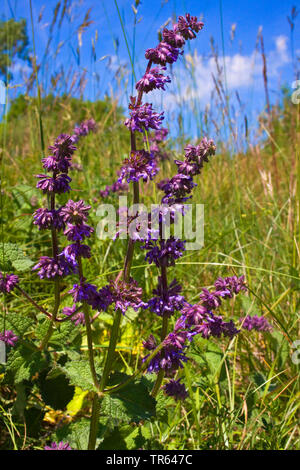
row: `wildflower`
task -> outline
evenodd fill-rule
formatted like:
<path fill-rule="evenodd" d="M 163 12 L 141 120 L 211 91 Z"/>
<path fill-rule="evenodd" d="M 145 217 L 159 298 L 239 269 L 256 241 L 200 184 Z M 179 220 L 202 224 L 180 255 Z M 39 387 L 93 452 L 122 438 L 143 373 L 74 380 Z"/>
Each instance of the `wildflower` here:
<path fill-rule="evenodd" d="M 111 281 L 108 287 L 110 291 L 112 298 L 113 303 L 115 303 L 115 310 L 121 310 L 122 313 L 125 314 L 128 308 L 131 307 L 136 311 L 145 305 L 141 299 L 142 293 L 142 288 L 138 287 L 138 283 L 131 277 L 128 283 L 122 280 L 115 281 Z"/>
<path fill-rule="evenodd" d="M 68 240 L 78 241 L 82 241 L 85 237 L 90 237 L 94 230 L 93 228 L 85 224 L 76 225 L 70 224 L 68 223 L 64 233 Z"/>
<path fill-rule="evenodd" d="M 256 315 L 252 316 L 248 315 L 244 318 L 240 318 L 240 320 L 239 320 L 242 324 L 242 328 L 247 330 L 249 331 L 254 330 L 264 332 L 268 332 L 272 330 L 273 328 L 271 324 L 267 321 L 265 317 L 262 316 L 260 317 Z"/>
<path fill-rule="evenodd" d="M 83 205 L 85 204 L 83 200 L 80 200 L 76 202 L 72 201 L 74 200 L 69 200 L 65 206 L 61 208 L 61 209 L 60 213 L 64 221 L 64 222 L 68 223 L 77 224 L 81 224 L 85 221 L 87 220 L 88 213 L 91 208 L 91 206 L 87 206 Z"/>
<path fill-rule="evenodd" d="M 137 181 L 142 178 L 146 182 L 149 178 L 151 181 L 156 174 L 157 174 L 158 170 L 155 159 L 154 159 L 152 154 L 145 151 L 145 150 L 130 152 L 130 157 L 124 160 L 123 164 L 118 181 L 120 184 L 124 178 L 128 183 L 131 181 Z"/>
<path fill-rule="evenodd" d="M 171 64 L 177 61 L 180 52 L 178 48 L 174 47 L 166 42 L 160 42 L 156 48 L 147 49 L 145 55 L 146 59 L 154 63 L 165 67 L 167 63 Z"/>
<path fill-rule="evenodd" d="M 196 33 L 197 33 L 202 29 L 204 25 L 203 23 L 198 21 L 196 17 L 191 17 L 189 13 L 187 13 L 184 19 L 183 15 L 178 17 L 178 22 L 175 26 L 175 30 L 179 32 L 186 40 L 194 39 L 196 36 L 195 32 Z"/>
<path fill-rule="evenodd" d="M 165 66 L 160 68 L 159 67 L 155 67 L 148 72 L 138 81 L 136 85 L 136 89 L 141 92 L 147 93 L 155 89 L 160 89 L 165 90 L 166 83 L 172 82 L 168 76 L 164 76 L 162 72 L 166 70 Z"/>
<path fill-rule="evenodd" d="M 163 390 L 165 391 L 166 395 L 174 397 L 176 401 L 179 400 L 183 400 L 187 398 L 188 397 L 188 393 L 184 385 L 180 383 L 181 379 L 181 378 L 177 380 L 172 379 L 167 383 L 163 386 Z"/>
<path fill-rule="evenodd" d="M 17 275 L 12 274 L 8 274 L 5 276 L 0 270 L 0 293 L 8 293 L 12 291 L 19 282 L 19 279 Z"/>
<path fill-rule="evenodd" d="M 34 219 L 34 224 L 38 226 L 39 230 L 55 228 L 56 230 L 60 230 L 64 228 L 65 224 L 64 225 L 64 221 L 61 216 L 60 210 L 49 210 L 46 208 L 40 208 L 35 211 L 33 215 Z"/>
<path fill-rule="evenodd" d="M 221 291 L 228 292 L 228 297 L 233 297 L 234 294 L 238 294 L 241 291 L 246 291 L 247 289 L 245 284 L 245 280 L 244 276 L 236 277 L 238 276 L 231 276 L 233 277 L 228 277 L 224 278 L 224 279 L 220 277 L 216 280 L 215 285 L 216 288 Z"/>
<path fill-rule="evenodd" d="M 76 264 L 69 262 L 63 257 L 59 257 L 56 259 L 46 256 L 42 256 L 39 261 L 31 270 L 39 270 L 38 273 L 40 279 L 48 278 L 49 279 L 54 278 L 58 276 L 64 277 L 72 273 L 76 273 Z"/>
<path fill-rule="evenodd" d="M 6 344 L 10 346 L 14 347 L 16 343 L 18 340 L 18 336 L 17 336 L 10 330 L 5 330 L 4 333 L 0 333 L 0 341 L 2 341 Z"/>
<path fill-rule="evenodd" d="M 54 156 L 58 159 L 68 158 L 72 156 L 72 155 L 76 149 L 76 147 L 74 146 L 70 135 L 64 134 L 60 134 L 56 139 L 53 146 L 49 146 L 49 150 L 51 150 Z"/>
<path fill-rule="evenodd" d="M 184 362 L 187 362 L 187 358 L 184 351 L 180 347 L 180 349 L 172 344 L 167 344 L 164 348 L 155 355 L 150 362 L 148 366 L 148 372 L 152 373 L 153 372 L 158 373 L 162 368 L 168 377 L 178 370 L 178 368 L 182 368 Z M 153 351 L 157 346 L 156 340 L 152 334 L 147 340 L 143 342 L 143 347 L 148 350 Z M 143 362 L 145 362 L 149 356 L 149 354 L 143 358 Z"/>
<path fill-rule="evenodd" d="M 76 260 L 79 256 L 83 258 L 90 258 L 91 254 L 91 250 L 89 246 L 88 245 L 84 245 L 77 242 L 78 243 L 71 244 L 64 248 L 61 254 L 65 257 L 67 261 L 71 262 L 71 263 L 76 261 Z"/>
<path fill-rule="evenodd" d="M 146 103 L 143 105 L 131 105 L 130 118 L 126 119 L 125 124 L 133 133 L 134 131 L 143 132 L 144 130 L 155 129 L 160 129 L 161 122 L 164 118 L 163 113 L 158 113 L 154 112 L 152 108 L 152 104 Z"/>
<path fill-rule="evenodd" d="M 46 446 L 45 445 L 44 450 L 73 450 L 70 446 L 68 442 L 65 443 L 62 441 L 58 443 L 54 442 L 52 442 L 50 446 Z"/>
<path fill-rule="evenodd" d="M 159 316 L 165 316 L 170 317 L 177 310 L 181 310 L 187 303 L 182 295 L 180 295 L 182 288 L 177 282 L 175 278 L 164 292 L 162 285 L 162 281 L 160 276 L 158 279 L 158 288 L 153 290 L 155 297 L 152 298 L 146 303 L 144 308 L 148 308 Z"/>
<path fill-rule="evenodd" d="M 37 188 L 42 190 L 45 193 L 55 193 L 59 194 L 67 192 L 69 192 L 71 189 L 69 185 L 69 182 L 71 182 L 71 178 L 67 175 L 63 173 L 53 178 L 43 174 L 36 175 L 36 177 L 40 179 L 36 186 Z"/>
<path fill-rule="evenodd" d="M 76 143 L 79 139 L 79 138 L 83 136 L 87 136 L 90 132 L 95 132 L 96 128 L 96 123 L 94 119 L 90 119 L 83 121 L 79 126 L 74 127 L 74 133 L 71 138 L 74 143 Z"/>
<path fill-rule="evenodd" d="M 123 193 L 128 191 L 129 187 L 130 186 L 126 183 L 121 182 L 117 181 L 110 186 L 107 185 L 105 189 L 106 190 L 100 190 L 99 193 L 102 198 L 108 197 L 107 196 L 111 193 Z"/>
<path fill-rule="evenodd" d="M 71 316 L 71 321 L 74 322 L 75 326 L 82 325 L 86 324 L 85 323 L 85 317 L 83 312 L 79 312 L 75 313 L 77 308 L 76 304 L 75 304 L 71 307 L 65 307 L 62 309 L 62 313 L 67 316 Z"/>
<path fill-rule="evenodd" d="M 162 33 L 163 41 L 176 48 L 181 48 L 185 45 L 185 40 L 183 36 L 179 33 L 177 29 L 173 25 L 173 30 L 169 30 L 165 28 L 164 28 Z"/>
<path fill-rule="evenodd" d="M 191 177 L 180 173 L 170 179 L 169 182 L 164 185 L 162 188 L 166 195 L 162 198 L 162 202 L 171 204 L 180 202 L 185 200 L 185 196 L 191 192 L 196 185 L 193 181 Z"/>
<path fill-rule="evenodd" d="M 144 245 L 141 246 L 141 249 L 146 249 L 147 253 L 145 259 L 151 264 L 153 261 L 158 267 L 162 266 L 166 266 L 166 267 L 175 265 L 175 260 L 181 257 L 183 253 L 181 253 L 185 250 L 184 241 L 172 237 L 167 240 L 150 240 L 146 241 Z"/>

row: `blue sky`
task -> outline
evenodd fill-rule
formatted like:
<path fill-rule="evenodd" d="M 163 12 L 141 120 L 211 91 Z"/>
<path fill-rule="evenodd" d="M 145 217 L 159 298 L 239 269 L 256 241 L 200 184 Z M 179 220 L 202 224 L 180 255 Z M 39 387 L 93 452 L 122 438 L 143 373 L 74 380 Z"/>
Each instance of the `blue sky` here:
<path fill-rule="evenodd" d="M 183 59 L 173 67 L 173 83 L 166 94 L 159 93 L 153 98 L 156 105 L 163 105 L 172 116 L 180 104 L 186 110 L 191 101 L 197 102 L 197 108 L 203 112 L 206 106 L 212 106 L 211 93 L 213 86 L 212 74 L 216 75 L 215 61 L 211 56 L 210 40 L 212 36 L 219 53 L 220 66 L 226 68 L 226 83 L 223 74 L 222 79 L 232 99 L 233 106 L 239 107 L 235 96 L 237 90 L 243 104 L 242 113 L 246 112 L 250 121 L 255 121 L 257 114 L 263 107 L 265 102 L 261 70 L 262 66 L 260 54 L 254 53 L 258 29 L 262 26 L 269 73 L 270 98 L 273 103 L 278 99 L 280 86 L 285 84 L 290 87 L 294 78 L 291 54 L 291 41 L 290 28 L 287 19 L 293 5 L 300 9 L 300 0 L 239 0 L 202 0 L 143 0 L 138 8 L 135 44 L 135 70 L 137 78 L 141 76 L 145 65 L 144 50 L 157 44 L 157 32 L 163 23 L 170 18 L 188 11 L 193 15 L 203 15 L 205 27 L 196 40 L 192 41 L 185 51 L 186 63 Z M 40 72 L 40 80 L 45 89 L 49 89 L 50 76 L 58 72 L 62 65 L 66 69 L 72 65 L 72 73 L 86 71 L 85 97 L 92 99 L 113 93 L 124 105 L 130 93 L 133 81 L 129 66 L 129 60 L 123 34 L 114 0 L 72 0 L 73 7 L 71 13 L 74 18 L 72 23 L 64 20 L 60 29 L 55 26 L 53 30 L 53 39 L 50 45 L 49 53 Z M 50 25 L 57 0 L 32 0 L 38 62 L 42 60 L 49 36 Z M 1 0 L 1 16 L 5 18 L 27 18 L 30 44 L 32 40 L 30 20 L 29 0 Z M 134 15 L 131 6 L 135 1 L 118 0 L 118 4 L 125 27 L 130 50 L 132 54 Z M 20 86 L 10 93 L 22 92 L 23 75 L 29 72 L 27 65 L 17 61 L 14 65 L 14 84 Z M 92 9 L 89 17 L 94 21 L 82 35 L 80 47 L 80 61 L 75 53 L 80 41 L 76 31 L 88 8 Z M 294 34 L 294 50 L 300 55 L 299 16 L 296 20 Z M 185 65 L 191 64 L 191 59 L 194 66 L 194 80 L 186 72 Z M 118 87 L 115 78 L 116 72 L 121 70 L 122 77 Z M 54 58 L 54 52 L 61 41 L 62 45 L 58 55 Z M 92 57 L 92 40 L 95 45 L 95 56 Z M 231 39 L 232 26 L 235 30 L 234 39 Z M 38 17 L 43 10 L 42 18 L 38 23 Z M 224 57 L 223 52 L 222 31 L 224 40 Z"/>

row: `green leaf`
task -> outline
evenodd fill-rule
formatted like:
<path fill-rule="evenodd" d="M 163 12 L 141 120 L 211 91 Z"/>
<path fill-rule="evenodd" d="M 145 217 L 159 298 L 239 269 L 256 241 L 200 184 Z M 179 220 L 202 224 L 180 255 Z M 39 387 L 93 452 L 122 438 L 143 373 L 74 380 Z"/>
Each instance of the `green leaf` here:
<path fill-rule="evenodd" d="M 62 427 L 56 431 L 55 435 L 54 440 L 59 441 L 69 442 L 70 446 L 75 450 L 87 450 L 88 446 L 89 433 L 90 429 L 90 420 L 86 419 L 82 419 Z M 107 420 L 101 419 L 99 423 L 98 431 L 97 436 L 96 443 L 97 447 L 101 442 L 107 429 Z"/>
<path fill-rule="evenodd" d="M 32 326 L 34 322 L 32 318 L 23 313 L 15 312 L 10 312 L 6 315 L 5 319 L 5 323 L 6 327 L 5 328 L 13 331 L 17 336 L 22 337 L 23 337 L 25 333 L 29 331 Z M 3 321 L 4 323 L 4 318 L 2 314 L 1 316 L 1 325 Z"/>
<path fill-rule="evenodd" d="M 160 392 L 157 398 L 156 409 L 156 417 L 158 421 L 163 423 L 168 424 L 168 405 L 174 401 L 162 393 L 161 393 Z"/>
<path fill-rule="evenodd" d="M 261 316 L 261 310 L 258 305 L 256 299 L 250 297 L 242 294 L 239 295 L 239 296 L 242 302 L 243 312 L 244 310 L 244 315 L 248 315 L 255 316 L 253 315 Z"/>
<path fill-rule="evenodd" d="M 61 410 L 65 409 L 67 405 L 72 399 L 74 395 L 75 387 L 69 384 L 69 380 L 67 378 L 60 369 L 54 369 L 45 377 L 40 379 L 39 383 L 40 385 L 41 395 L 43 400 L 45 404 L 56 410 Z"/>
<path fill-rule="evenodd" d="M 150 395 L 146 384 L 143 377 L 138 381 L 133 382 L 123 389 L 118 392 L 105 396 L 102 403 L 102 415 L 108 417 L 115 424 L 123 423 L 138 422 L 149 419 L 155 415 L 156 400 Z M 119 383 L 122 375 L 122 381 L 129 377 L 124 374 L 115 373 L 109 381 L 109 386 L 115 385 L 116 382 Z"/>
<path fill-rule="evenodd" d="M 24 411 L 27 403 L 27 397 L 25 387 L 26 386 L 22 383 L 15 385 L 15 388 L 17 393 L 17 397 L 15 401 L 12 409 L 12 413 L 13 415 L 17 415 L 22 417 L 24 415 Z"/>
<path fill-rule="evenodd" d="M 40 351 L 32 351 L 28 349 L 23 346 L 21 346 L 16 349 L 12 350 L 9 354 L 6 366 L 5 380 L 10 383 L 15 382 L 16 384 L 20 383 L 25 380 L 30 380 L 37 372 L 41 372 L 43 370 L 47 367 L 47 362 Z"/>
<path fill-rule="evenodd" d="M 75 326 L 73 322 L 67 321 L 69 322 L 64 322 L 60 324 L 54 332 L 52 336 L 49 341 L 49 344 L 51 344 L 62 349 L 64 349 L 68 347 L 77 337 L 80 333 L 80 328 L 79 326 Z"/>
<path fill-rule="evenodd" d="M 0 247 L 0 266 L 1 270 L 8 271 L 12 269 L 22 272 L 29 270 L 35 263 L 31 260 L 25 255 L 23 249 L 19 246 L 15 244 L 11 243 L 4 243 L 3 247 L 4 248 Z"/>
<path fill-rule="evenodd" d="M 90 369 L 89 361 L 83 358 L 83 359 L 74 360 L 68 362 L 61 368 L 66 375 L 69 379 L 71 384 L 80 388 L 83 390 L 96 391 L 93 381 L 92 375 Z"/>
<path fill-rule="evenodd" d="M 115 429 L 107 436 L 105 438 L 98 448 L 97 450 L 123 450 L 140 449 L 145 443 L 145 439 L 141 431 L 141 427 L 133 427 L 129 425 L 125 425 Z"/>

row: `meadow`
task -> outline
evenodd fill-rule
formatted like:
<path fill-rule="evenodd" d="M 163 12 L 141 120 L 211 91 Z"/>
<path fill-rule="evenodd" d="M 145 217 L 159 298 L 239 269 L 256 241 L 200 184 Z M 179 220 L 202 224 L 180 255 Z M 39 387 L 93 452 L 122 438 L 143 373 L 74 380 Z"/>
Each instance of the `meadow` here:
<path fill-rule="evenodd" d="M 16 288 L 9 290 L 1 285 L 0 331 L 13 331 L 18 338 L 15 344 L 7 344 L 7 361 L 0 365 L 0 450 L 39 450 L 61 443 L 74 449 L 213 450 L 299 450 L 299 355 L 296 342 L 299 338 L 300 240 L 300 107 L 292 102 L 289 89 L 282 89 L 277 103 L 271 106 L 268 100 L 268 81 L 265 75 L 266 104 L 252 129 L 247 129 L 247 116 L 236 122 L 221 74 L 216 78 L 211 107 L 201 114 L 195 103 L 178 118 L 178 133 L 171 132 L 174 122 L 166 117 L 162 125 L 171 130 L 156 151 L 157 175 L 146 167 L 146 176 L 112 189 L 125 159 L 139 148 L 149 153 L 157 127 L 144 127 L 141 132 L 123 123 L 136 108 L 128 109 L 114 96 L 93 100 L 86 99 L 75 87 L 83 83 L 78 76 L 62 94 L 58 86 L 67 76 L 53 77 L 49 90 L 43 89 L 38 80 L 41 71 L 33 57 L 27 92 L 13 98 L 0 126 L 1 152 L 1 225 L 0 269 L 4 276 L 12 273 L 18 275 L 19 281 Z M 163 193 L 156 183 L 173 177 L 177 171 L 175 160 L 182 160 L 185 148 L 202 144 L 202 138 L 214 136 L 215 149 L 193 177 L 192 204 L 205 204 L 204 245 L 200 250 L 186 251 L 168 264 L 150 263 L 140 241 L 132 243 L 126 239 L 100 239 L 97 235 L 98 207 L 105 202 L 119 208 L 119 195 L 127 195 L 129 203 L 140 201 L 147 206 L 159 202 Z M 212 292 L 217 278 L 244 279 L 245 289 L 215 295 L 218 313 L 226 322 L 233 321 L 239 333 L 231 333 L 224 327 L 223 334 L 203 333 L 203 328 L 191 330 L 195 337 L 184 336 L 188 360 L 181 363 L 172 376 L 177 382 L 177 395 L 167 388 L 168 373 L 165 369 L 147 371 L 143 359 L 148 353 L 143 344 L 151 334 L 163 341 L 176 327 L 178 318 L 190 311 L 182 300 L 169 317 L 138 306 L 136 299 L 147 302 L 159 284 L 163 286 L 162 299 L 167 302 L 166 271 L 170 282 L 175 278 L 182 287 L 181 294 L 189 305 L 208 308 L 209 301 L 203 293 Z M 77 270 L 58 280 L 58 275 L 39 277 L 34 267 L 41 256 L 55 256 L 55 241 L 65 247 L 66 241 L 57 226 L 39 230 L 32 216 L 40 207 L 66 207 L 69 199 L 90 205 L 87 222 L 95 231 L 87 236 L 91 257 L 77 256 Z M 46 173 L 41 161 L 60 134 L 73 136 L 76 129 L 81 129 L 68 174 L 72 178 L 70 195 L 62 191 L 58 195 L 36 188 L 37 175 Z M 98 303 L 95 309 L 89 297 L 79 298 L 84 316 L 68 319 L 61 309 L 71 307 L 69 290 L 84 278 L 101 293 L 99 302 L 104 301 L 108 285 L 113 299 L 100 309 Z M 190 119 L 197 123 L 202 136 L 195 140 L 183 130 L 180 119 Z M 187 60 L 180 58 L 189 77 L 194 74 L 191 54 Z M 88 121 L 95 123 L 88 132 L 83 132 L 79 125 Z M 199 28 L 193 39 L 195 46 L 205 32 Z M 132 276 L 142 293 L 129 281 Z M 206 316 L 196 326 L 204 328 Z M 151 102 L 151 91 L 142 102 Z M 264 321 L 253 324 L 256 316 Z M 85 16 L 85 29 L 91 18 Z M 136 82 L 143 76 L 136 71 Z M 122 88 L 125 78 L 118 76 Z M 177 74 L 175 62 L 171 73 Z M 123 284 L 117 284 L 124 274 Z"/>

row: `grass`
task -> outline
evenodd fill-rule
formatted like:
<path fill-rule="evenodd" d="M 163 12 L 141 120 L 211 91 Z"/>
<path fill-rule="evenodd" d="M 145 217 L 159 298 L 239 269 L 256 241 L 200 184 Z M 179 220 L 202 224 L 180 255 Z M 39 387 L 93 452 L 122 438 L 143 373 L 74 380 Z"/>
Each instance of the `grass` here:
<path fill-rule="evenodd" d="M 238 319 L 248 314 L 265 315 L 274 328 L 272 333 L 247 332 L 243 330 L 233 341 L 196 339 L 191 350 L 191 360 L 179 375 L 184 377 L 191 398 L 183 404 L 161 397 L 160 419 L 140 426 L 143 441 L 133 436 L 137 429 L 125 426 L 117 430 L 120 447 L 139 448 L 139 442 L 148 449 L 286 449 L 299 449 L 299 365 L 292 362 L 293 342 L 299 338 L 300 230 L 300 166 L 299 162 L 300 108 L 290 103 L 285 95 L 282 104 L 273 107 L 271 119 L 262 114 L 259 126 L 268 135 L 259 146 L 232 153 L 219 142 L 217 154 L 203 170 L 193 201 L 205 205 L 205 246 L 199 251 L 189 252 L 177 263 L 173 274 L 183 284 L 185 296 L 191 301 L 197 302 L 202 288 L 210 286 L 218 276 L 245 274 L 251 292 L 223 305 L 223 317 Z M 2 213 L 3 242 L 17 242 L 33 260 L 45 252 L 45 246 L 49 241 L 46 234 L 37 231 L 32 224 L 31 214 L 43 201 L 35 189 L 35 174 L 40 173 L 41 144 L 38 132 L 41 106 L 43 116 L 42 122 L 46 147 L 60 132 L 70 132 L 76 123 L 87 117 L 95 117 L 99 130 L 80 144 L 77 160 L 84 170 L 72 173 L 74 196 L 87 200 L 93 206 L 92 221 L 97 224 L 96 209 L 100 201 L 99 190 L 115 181 L 115 173 L 129 147 L 129 139 L 122 123 L 122 111 L 114 100 L 87 102 L 66 95 L 62 98 L 49 96 L 39 101 L 28 96 L 22 97 L 13 103 L 6 122 L 0 124 L 2 171 Z M 58 412 L 52 413 L 52 421 L 44 414 L 47 410 L 33 388 L 29 398 L 30 407 L 42 409 L 44 419 L 39 425 L 39 435 L 26 419 L 26 410 L 21 420 L 15 409 L 19 392 L 0 383 L 0 448 L 24 449 L 41 447 L 40 437 L 45 438 L 60 424 L 62 417 Z M 141 342 L 151 333 L 159 333 L 160 325 L 148 311 L 123 319 L 115 367 L 126 372 L 134 373 L 142 353 Z M 87 278 L 101 287 L 122 268 L 125 246 L 124 241 L 100 241 L 95 237 L 92 242 L 93 259 L 84 265 Z M 136 251 L 132 272 L 147 294 L 156 286 L 157 268 L 145 264 L 143 254 Z M 52 285 L 26 274 L 22 281 L 32 298 L 46 306 L 51 299 Z M 112 314 L 102 314 L 93 332 L 97 354 L 101 358 L 108 345 L 108 328 L 112 322 Z M 16 292 L 10 301 L 9 312 L 20 311 L 26 316 L 31 314 L 31 307 Z M 177 157 L 177 143 L 170 140 L 167 145 L 172 151 L 171 160 L 163 162 L 160 178 L 167 177 L 174 172 L 173 158 Z M 152 183 L 145 185 L 141 200 L 147 205 L 156 201 L 158 192 Z M 89 403 L 86 397 L 75 412 L 75 417 L 89 415 Z M 273 167 L 274 147 L 278 170 L 278 182 Z M 101 446 L 110 450 L 112 440 L 106 439 Z M 112 195 L 109 201 L 117 204 L 117 197 Z M 70 420 L 68 413 L 63 412 L 63 419 Z"/>

